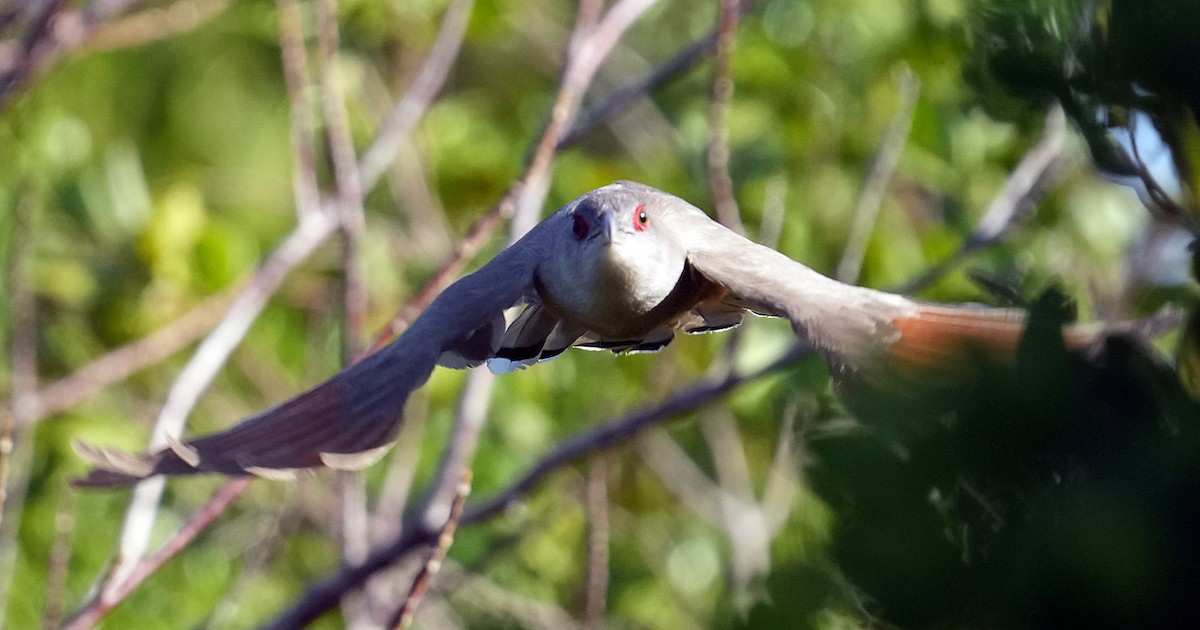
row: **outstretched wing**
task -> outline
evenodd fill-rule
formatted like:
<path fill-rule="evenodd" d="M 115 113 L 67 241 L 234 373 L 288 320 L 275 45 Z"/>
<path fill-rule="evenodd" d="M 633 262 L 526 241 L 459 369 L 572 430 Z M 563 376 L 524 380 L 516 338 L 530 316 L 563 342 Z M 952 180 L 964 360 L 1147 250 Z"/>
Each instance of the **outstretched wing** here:
<path fill-rule="evenodd" d="M 177 475 L 210 472 L 232 475 L 253 474 L 274 478 L 290 477 L 297 469 L 320 467 L 354 469 L 370 465 L 385 453 L 398 429 L 402 408 L 410 393 L 426 381 L 436 364 L 460 367 L 476 365 L 491 356 L 499 344 L 504 310 L 523 299 L 531 291 L 533 272 L 544 249 L 537 246 L 537 239 L 548 237 L 543 223 L 480 269 L 448 287 L 398 339 L 376 353 L 287 402 L 252 417 L 223 432 L 171 444 L 169 448 L 147 455 L 134 455 L 83 444 L 76 449 L 96 467 L 76 484 L 82 486 L 106 486 L 127 484 L 157 474 Z"/>
<path fill-rule="evenodd" d="M 668 232 L 687 253 L 689 264 L 753 312 L 788 318 L 798 336 L 821 352 L 837 376 L 883 390 L 903 389 L 918 395 L 976 380 L 984 363 L 1011 363 L 1028 321 L 1024 310 L 961 305 L 941 305 L 916 301 L 903 296 L 845 284 L 822 275 L 776 251 L 757 244 L 721 226 L 684 200 L 633 182 L 622 184 L 642 192 L 659 221 L 670 223 Z M 1144 338 L 1168 328 L 1172 317 L 1166 316 L 1133 323 L 1077 324 L 1064 327 L 1062 331 L 1067 347 L 1086 351 L 1102 336 L 1120 334 Z"/>

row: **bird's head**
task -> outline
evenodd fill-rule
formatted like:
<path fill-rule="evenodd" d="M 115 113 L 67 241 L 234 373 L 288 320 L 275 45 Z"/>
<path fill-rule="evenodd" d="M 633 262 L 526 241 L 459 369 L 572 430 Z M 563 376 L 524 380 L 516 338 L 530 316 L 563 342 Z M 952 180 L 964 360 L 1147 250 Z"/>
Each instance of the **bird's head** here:
<path fill-rule="evenodd" d="M 671 293 L 684 269 L 686 254 L 673 238 L 656 223 L 656 215 L 667 210 L 668 198 L 650 189 L 619 183 L 589 192 L 561 209 L 552 229 L 556 230 L 549 254 L 537 273 L 539 291 L 546 302 L 563 316 L 575 319 L 598 332 L 616 335 L 645 332 L 645 316 Z"/>

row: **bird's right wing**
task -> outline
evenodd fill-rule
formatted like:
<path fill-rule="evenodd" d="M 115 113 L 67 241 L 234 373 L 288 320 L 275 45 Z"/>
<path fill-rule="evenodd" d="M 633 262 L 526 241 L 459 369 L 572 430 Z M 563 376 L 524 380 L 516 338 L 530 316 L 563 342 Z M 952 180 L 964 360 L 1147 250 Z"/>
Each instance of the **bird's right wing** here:
<path fill-rule="evenodd" d="M 399 338 L 369 357 L 283 404 L 251 417 L 225 431 L 184 441 L 171 440 L 168 447 L 150 454 L 136 455 L 89 445 L 77 445 L 77 450 L 96 467 L 76 484 L 82 486 L 125 485 L 158 474 L 178 475 L 210 472 L 231 475 L 255 474 L 273 478 L 289 477 L 298 469 L 321 467 L 352 469 L 368 466 L 385 453 L 397 431 L 403 407 L 410 393 L 423 384 L 436 364 L 464 367 L 487 360 L 498 346 L 504 310 L 525 298 L 531 292 L 533 273 L 545 249 L 538 242 L 548 236 L 544 222 L 478 270 L 446 288 Z"/>

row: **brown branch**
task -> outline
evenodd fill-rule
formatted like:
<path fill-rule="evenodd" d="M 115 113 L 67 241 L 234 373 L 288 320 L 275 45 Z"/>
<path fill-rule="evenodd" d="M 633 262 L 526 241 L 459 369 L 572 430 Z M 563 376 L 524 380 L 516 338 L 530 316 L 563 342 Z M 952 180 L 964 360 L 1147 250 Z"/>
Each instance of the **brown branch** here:
<path fill-rule="evenodd" d="M 706 165 L 707 177 L 714 204 L 717 219 L 728 228 L 742 235 L 746 233 L 734 195 L 732 178 L 729 172 L 729 137 L 727 121 L 729 104 L 733 94 L 733 83 L 731 68 L 731 59 L 736 40 L 739 18 L 738 0 L 721 0 L 717 33 L 717 40 L 709 112 L 709 134 L 706 152 Z"/>
<path fill-rule="evenodd" d="M 92 32 L 106 21 L 140 4 L 141 0 L 94 0 L 80 9 L 65 9 L 63 0 L 42 0 L 33 8 L 34 2 L 26 5 L 27 20 L 24 33 L 12 48 L 11 53 L 0 60 L 4 65 L 0 67 L 0 107 L 18 89 L 27 83 L 36 72 L 42 71 L 54 62 L 85 43 Z M 18 18 L 19 11 L 15 11 L 4 16 L 10 24 Z"/>
<path fill-rule="evenodd" d="M 797 348 L 765 368 L 745 375 L 731 374 L 723 378 L 687 387 L 656 406 L 636 411 L 618 420 L 580 432 L 564 441 L 541 458 L 527 472 L 505 489 L 465 510 L 461 523 L 465 525 L 482 521 L 501 512 L 551 473 L 580 459 L 607 450 L 632 438 L 642 430 L 705 405 L 740 385 L 759 379 L 792 363 L 810 351 Z M 377 549 L 361 564 L 346 568 L 312 585 L 290 608 L 264 627 L 277 630 L 303 627 L 327 610 L 338 603 L 343 593 L 358 587 L 373 574 L 386 568 L 418 546 L 430 542 L 437 532 L 422 524 L 420 516 L 409 516 L 402 525 L 401 533 L 385 545 Z"/>
<path fill-rule="evenodd" d="M 118 584 L 107 584 L 72 617 L 65 626 L 65 630 L 80 630 L 92 627 L 143 582 L 157 571 L 169 560 L 185 548 L 225 510 L 250 484 L 253 478 L 248 476 L 230 480 L 201 508 L 194 513 L 160 548 L 137 565 L 127 578 Z"/>
<path fill-rule="evenodd" d="M 60 7 L 62 0 L 44 0 L 36 8 L 28 9 L 29 16 L 25 32 L 14 47 L 13 57 L 6 66 L 0 69 L 0 103 L 26 80 L 29 75 L 53 49 L 53 45 L 45 43 L 53 37 L 52 21 Z"/>
<path fill-rule="evenodd" d="M 406 628 L 411 625 L 417 609 L 431 585 L 433 578 L 437 575 L 453 541 L 455 532 L 462 516 L 465 502 L 470 493 L 472 475 L 470 469 L 465 469 L 461 473 L 449 514 L 438 533 L 437 543 L 430 553 L 429 557 L 415 577 L 406 599 L 390 620 L 388 628 Z"/>
<path fill-rule="evenodd" d="M 74 511 L 76 494 L 70 489 L 63 488 L 59 492 L 58 503 L 54 519 L 54 535 L 46 572 L 42 621 L 42 628 L 55 628 L 59 627 L 63 612 L 63 599 L 70 562 L 72 537 L 76 524 Z"/>
<path fill-rule="evenodd" d="M 310 216 L 319 210 L 320 196 L 316 173 L 316 155 L 313 142 L 315 124 L 305 94 L 308 83 L 307 76 L 307 56 L 305 50 L 302 19 L 298 0 L 276 0 L 278 16 L 279 40 L 284 78 L 288 96 L 293 165 L 293 186 L 297 215 L 302 218 Z"/>
<path fill-rule="evenodd" d="M 584 612 L 583 617 L 584 627 L 593 630 L 603 629 L 609 578 L 609 541 L 610 537 L 607 456 L 599 455 L 591 459 L 586 482 L 586 502 L 588 513 L 588 548 Z"/>

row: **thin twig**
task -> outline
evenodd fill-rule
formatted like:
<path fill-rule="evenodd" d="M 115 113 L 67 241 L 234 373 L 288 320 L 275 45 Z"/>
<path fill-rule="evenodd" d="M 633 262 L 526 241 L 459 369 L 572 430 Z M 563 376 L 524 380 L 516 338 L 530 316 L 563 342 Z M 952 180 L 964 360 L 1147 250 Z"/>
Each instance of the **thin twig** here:
<path fill-rule="evenodd" d="M 8 264 L 5 292 L 9 299 L 9 318 L 12 323 L 8 344 L 11 366 L 9 382 L 10 398 L 7 408 L 0 412 L 0 525 L 4 522 L 11 457 L 15 449 L 16 431 L 30 417 L 36 414 L 37 366 L 37 327 L 36 306 L 31 285 L 29 244 L 32 243 L 33 195 L 27 191 L 20 194 L 9 242 L 12 243 Z"/>
<path fill-rule="evenodd" d="M 36 394 L 38 366 L 37 347 L 38 336 L 36 303 L 30 274 L 36 205 L 32 191 L 26 189 L 19 193 L 9 240 L 11 244 L 4 290 L 9 300 L 10 335 L 7 348 L 10 357 L 9 400 L 0 409 L 0 619 L 4 619 L 11 592 L 13 571 L 20 546 L 17 541 L 27 492 L 34 449 L 32 440 L 24 439 L 22 428 L 36 411 Z"/>
<path fill-rule="evenodd" d="M 468 376 L 459 399 L 455 415 L 455 423 L 441 457 L 427 497 L 416 513 L 423 514 L 423 527 L 434 528 L 445 519 L 456 492 L 456 483 L 461 470 L 467 467 L 473 458 L 481 431 L 485 425 L 490 407 L 490 399 L 495 383 L 495 375 L 484 369 L 472 371 Z"/>
<path fill-rule="evenodd" d="M 1061 106 L 1055 105 L 1047 113 L 1041 138 L 1021 159 L 983 213 L 975 229 L 964 241 L 956 251 L 911 280 L 894 289 L 897 293 L 914 293 L 930 285 L 967 257 L 999 241 L 1023 218 L 1033 209 L 1040 198 L 1060 177 L 1064 166 L 1067 133 L 1066 118 Z"/>
<path fill-rule="evenodd" d="M 637 446 L 641 459 L 670 492 L 699 516 L 712 523 L 721 523 L 721 491 L 688 455 L 670 436 L 664 428 L 657 426 L 654 430 L 648 431 L 639 439 Z"/>
<path fill-rule="evenodd" d="M 731 59 L 736 40 L 739 18 L 739 0 L 721 0 L 717 33 L 717 42 L 712 81 L 709 112 L 708 139 L 706 154 L 707 177 L 717 219 L 728 228 L 742 235 L 746 233 L 734 195 L 732 179 L 729 170 L 729 134 L 727 121 L 729 106 L 733 91 Z"/>
<path fill-rule="evenodd" d="M 428 419 L 429 409 L 428 396 L 417 392 L 406 405 L 404 412 L 404 421 L 401 425 L 386 474 L 379 490 L 371 524 L 371 540 L 373 544 L 392 538 L 398 533 L 411 492 L 420 459 L 420 446 Z"/>
<path fill-rule="evenodd" d="M 428 590 L 433 578 L 437 575 L 453 541 L 455 532 L 462 516 L 465 502 L 470 493 L 472 475 L 470 469 L 464 469 L 461 474 L 459 482 L 456 487 L 456 493 L 449 513 L 438 533 L 437 543 L 430 553 L 429 557 L 414 579 L 408 595 L 403 604 L 396 612 L 389 622 L 389 628 L 406 628 L 411 625 L 417 609 Z"/>
<path fill-rule="evenodd" d="M 184 549 L 226 509 L 250 484 L 253 478 L 246 476 L 230 480 L 201 508 L 194 513 L 160 548 L 137 565 L 127 578 L 109 588 L 103 588 L 69 620 L 64 630 L 80 630 L 93 627 L 105 615 L 171 558 Z"/>
<path fill-rule="evenodd" d="M 834 277 L 843 282 L 854 284 L 858 282 L 870 237 L 874 229 L 885 194 L 910 131 L 920 88 L 919 80 L 907 65 L 901 65 L 897 70 L 897 105 L 880 145 L 868 169 L 853 216 L 851 229 Z"/>
<path fill-rule="evenodd" d="M 203 341 L 175 381 L 157 418 L 148 449 L 155 450 L 166 448 L 169 439 L 180 436 L 189 413 L 276 290 L 292 269 L 311 254 L 339 224 L 336 210 L 321 208 L 318 196 L 311 144 L 306 144 L 312 127 L 303 96 L 305 58 L 298 6 L 294 0 L 279 0 L 280 42 L 292 108 L 292 129 L 296 159 L 296 184 L 297 225 L 265 262 L 231 306 L 222 320 Z M 114 583 L 121 584 L 144 554 L 165 483 L 161 476 L 139 483 L 133 493 L 122 529 L 118 560 L 113 572 Z"/>
<path fill-rule="evenodd" d="M 5 66 L 0 68 L 0 109 L 16 90 L 27 83 L 36 72 L 43 71 L 55 61 L 86 43 L 90 35 L 102 24 L 140 4 L 142 0 L 94 0 L 80 9 L 65 9 L 63 0 L 43 0 L 28 19 L 25 32 L 20 41 L 14 58 Z"/>
<path fill-rule="evenodd" d="M 444 13 L 442 23 L 435 41 L 421 68 L 403 96 L 390 111 L 376 137 L 359 162 L 358 171 L 363 190 L 370 190 L 396 156 L 409 134 L 443 84 L 458 55 L 475 0 L 451 0 Z"/>
<path fill-rule="evenodd" d="M 801 469 L 796 452 L 799 448 L 794 433 L 795 417 L 796 413 L 794 409 L 783 414 L 779 427 L 774 456 L 764 485 L 760 504 L 767 522 L 768 530 L 772 536 L 778 533 L 786 522 L 791 510 L 799 484 L 798 473 Z"/>
<path fill-rule="evenodd" d="M 337 0 L 317 0 L 315 13 L 318 48 L 317 61 L 317 86 L 320 93 L 327 140 L 332 161 L 342 250 L 342 365 L 348 366 L 361 349 L 367 300 L 363 279 L 363 265 L 360 252 L 365 223 L 361 188 L 349 120 L 341 90 L 336 64 L 340 38 L 337 21 Z M 349 564 L 360 562 L 369 550 L 369 523 L 365 482 L 357 471 L 338 471 L 335 476 L 335 484 L 340 501 L 339 535 L 343 562 Z M 360 616 L 359 601 L 342 602 L 346 618 L 352 621 Z"/>
<path fill-rule="evenodd" d="M 1178 225 L 1192 234 L 1200 234 L 1200 225 L 1189 211 L 1183 207 L 1164 189 L 1150 170 L 1141 155 L 1137 127 L 1140 116 L 1135 115 L 1130 117 L 1126 127 L 1137 177 L 1141 180 L 1151 203 L 1143 203 L 1153 218 L 1161 221 Z"/>
<path fill-rule="evenodd" d="M 586 502 L 588 517 L 588 543 L 585 600 L 583 618 L 584 627 L 590 630 L 601 630 L 604 624 L 609 577 L 609 548 L 610 536 L 608 484 L 608 456 L 604 453 L 591 458 L 586 483 Z"/>
<path fill-rule="evenodd" d="M 340 79 L 336 67 L 336 58 L 340 40 L 336 18 L 338 0 L 318 0 L 316 7 L 318 40 L 317 73 L 327 137 L 332 158 L 343 250 L 342 267 L 344 289 L 343 294 L 343 364 L 347 366 L 360 349 L 367 300 L 363 280 L 362 262 L 359 255 L 360 241 L 365 228 L 362 194 L 348 115 L 340 87 Z"/>
<path fill-rule="evenodd" d="M 8 67 L 0 68 L 0 105 L 18 87 L 25 81 L 28 77 L 54 50 L 54 35 L 51 25 L 52 21 L 62 4 L 62 0 L 44 0 L 31 14 L 28 20 L 25 33 L 20 39 L 18 54 Z"/>
<path fill-rule="evenodd" d="M 205 24 L 225 12 L 233 0 L 181 0 L 164 6 L 151 8 L 119 18 L 107 23 L 98 24 L 87 38 L 83 48 L 89 51 L 106 51 L 141 46 L 185 33 Z"/>
<path fill-rule="evenodd" d="M 67 375 L 42 387 L 36 395 L 37 411 L 28 421 L 34 422 L 62 412 L 80 403 L 116 382 L 124 379 L 140 370 L 164 360 L 209 331 L 227 309 L 234 296 L 234 291 L 225 291 L 207 299 L 177 319 L 144 337 L 112 350 L 96 358 Z"/>
<path fill-rule="evenodd" d="M 715 33 L 683 48 L 670 58 L 643 75 L 606 94 L 579 114 L 575 122 L 559 141 L 557 149 L 562 150 L 576 143 L 601 124 L 616 117 L 638 100 L 671 80 L 680 76 L 695 67 L 716 48 L 717 37 Z"/>
<path fill-rule="evenodd" d="M 180 436 L 188 414 L 261 312 L 267 301 L 294 267 L 309 256 L 334 230 L 337 221 L 327 212 L 320 212 L 297 226 L 262 265 L 254 277 L 233 303 L 223 319 L 201 343 L 174 383 L 158 416 L 148 449 L 153 451 L 167 447 L 167 438 Z M 121 577 L 144 553 L 165 480 L 161 476 L 141 482 L 135 489 L 122 531 L 121 550 L 116 574 Z"/>
<path fill-rule="evenodd" d="M 302 17 L 298 0 L 276 0 L 282 68 L 288 96 L 293 165 L 293 188 L 295 200 L 295 211 L 300 219 L 313 215 L 319 210 L 320 196 L 316 173 L 316 155 L 313 141 L 315 125 L 307 97 L 307 55 L 305 51 Z"/>
<path fill-rule="evenodd" d="M 76 523 L 74 515 L 76 493 L 69 489 L 59 490 L 58 504 L 54 519 L 54 535 L 46 572 L 42 621 L 42 628 L 55 628 L 59 626 L 63 612 L 63 599 L 71 556 L 72 537 Z"/>

